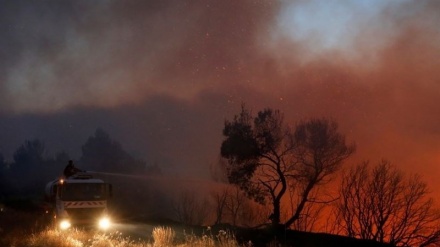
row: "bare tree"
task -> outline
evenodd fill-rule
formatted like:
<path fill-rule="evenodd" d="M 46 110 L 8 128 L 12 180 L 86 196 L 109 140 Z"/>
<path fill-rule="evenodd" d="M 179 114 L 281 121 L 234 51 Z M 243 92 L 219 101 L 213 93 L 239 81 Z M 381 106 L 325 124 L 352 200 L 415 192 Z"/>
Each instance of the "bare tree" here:
<path fill-rule="evenodd" d="M 206 219 L 208 215 L 208 207 L 209 209 L 208 203 L 209 204 L 207 200 L 198 200 L 195 194 L 189 191 L 184 191 L 178 196 L 177 200 L 173 201 L 173 205 L 172 206 L 177 218 L 179 221 L 189 225 L 201 225 Z"/>
<path fill-rule="evenodd" d="M 371 169 L 366 162 L 353 168 L 343 175 L 340 190 L 340 200 L 337 205 L 338 213 L 342 228 L 348 236 L 390 243 L 397 246 L 425 246 L 436 243 L 440 243 L 440 213 L 434 206 L 433 199 L 429 198 L 427 186 L 418 175 L 406 176 L 387 161 L 383 160 Z"/>
<path fill-rule="evenodd" d="M 237 226 L 238 221 L 241 217 L 241 213 L 243 212 L 243 208 L 246 200 L 247 200 L 247 198 L 244 194 L 238 187 L 234 186 L 229 192 L 226 198 L 226 208 L 231 218 L 231 222 L 233 226 Z"/>
<path fill-rule="evenodd" d="M 216 190 L 211 193 L 211 196 L 213 200 L 213 205 L 215 209 L 215 220 L 214 224 L 219 224 L 224 223 L 223 220 L 224 215 L 225 217 L 226 205 L 227 199 L 230 192 L 230 191 L 229 187 L 225 187 L 218 190 Z"/>
<path fill-rule="evenodd" d="M 269 213 L 266 206 L 257 203 L 247 198 L 243 191 L 242 191 L 236 186 L 228 185 L 220 189 L 211 192 L 211 198 L 215 213 L 215 219 L 214 224 L 229 223 L 235 226 L 245 226 L 249 227 L 261 225 L 267 223 Z"/>
<path fill-rule="evenodd" d="M 343 161 L 354 152 L 354 145 L 346 145 L 344 136 L 339 133 L 336 123 L 323 119 L 314 119 L 297 125 L 293 133 L 284 122 L 283 115 L 278 111 L 267 109 L 262 111 L 254 118 L 249 111 L 242 107 L 241 113 L 235 117 L 232 122 L 226 121 L 223 134 L 226 138 L 223 142 L 221 148 L 221 155 L 228 160 L 226 171 L 230 182 L 239 186 L 250 197 L 261 203 L 270 202 L 272 207 L 271 222 L 276 227 L 281 224 L 281 201 L 285 197 L 290 181 L 295 181 L 296 191 L 300 199 L 296 207 L 283 223 L 284 227 L 289 227 L 300 218 L 301 214 L 309 200 L 312 190 L 318 186 L 327 183 L 335 172 L 339 169 Z"/>
<path fill-rule="evenodd" d="M 296 230 L 305 231 L 313 231 L 318 223 L 320 218 L 321 214 L 325 208 L 330 202 L 334 201 L 334 199 L 322 200 L 315 200 L 319 195 L 320 193 L 317 189 L 310 194 L 308 201 L 313 203 L 307 203 L 301 213 L 299 218 L 292 224 L 291 228 Z M 290 212 L 294 212 L 298 207 L 298 205 L 301 201 L 302 197 L 295 192 L 295 186 L 291 185 L 289 188 L 289 201 L 290 209 L 289 207 Z"/>
<path fill-rule="evenodd" d="M 269 222 L 269 218 L 268 218 L 271 213 L 271 208 L 266 205 L 262 205 L 246 198 L 247 200 L 244 201 L 240 215 L 239 222 L 240 220 L 240 225 L 246 227 L 257 227 L 265 225 Z"/>

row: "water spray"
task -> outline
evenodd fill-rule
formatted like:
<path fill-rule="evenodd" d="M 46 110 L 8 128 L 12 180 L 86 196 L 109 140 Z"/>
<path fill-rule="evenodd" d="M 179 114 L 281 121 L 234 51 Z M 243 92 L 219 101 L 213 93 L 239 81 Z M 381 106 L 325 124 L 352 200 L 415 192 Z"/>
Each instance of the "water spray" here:
<path fill-rule="evenodd" d="M 154 176 L 150 175 L 137 175 L 121 173 L 104 172 L 94 171 L 85 171 L 86 173 L 97 174 L 105 175 L 110 176 L 117 176 L 122 177 L 137 178 L 141 179 L 144 178 L 154 178 Z"/>
<path fill-rule="evenodd" d="M 138 179 L 147 179 L 162 180 L 167 181 L 171 180 L 175 182 L 192 183 L 207 183 L 205 182 L 213 183 L 214 181 L 208 179 L 189 177 L 182 177 L 170 175 L 140 175 L 121 173 L 110 172 L 90 171 L 84 171 L 84 172 L 92 174 L 96 174 L 108 176 L 122 177 Z"/>

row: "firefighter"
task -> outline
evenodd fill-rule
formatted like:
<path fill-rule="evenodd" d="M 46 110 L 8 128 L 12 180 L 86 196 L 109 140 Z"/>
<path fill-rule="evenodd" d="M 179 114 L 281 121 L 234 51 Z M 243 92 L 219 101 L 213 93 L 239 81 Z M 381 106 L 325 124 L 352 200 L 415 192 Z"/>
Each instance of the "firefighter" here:
<path fill-rule="evenodd" d="M 66 178 L 70 177 L 74 175 L 78 172 L 83 172 L 83 171 L 75 167 L 75 165 L 74 165 L 72 160 L 69 160 L 68 164 L 65 168 L 64 171 L 64 175 Z"/>

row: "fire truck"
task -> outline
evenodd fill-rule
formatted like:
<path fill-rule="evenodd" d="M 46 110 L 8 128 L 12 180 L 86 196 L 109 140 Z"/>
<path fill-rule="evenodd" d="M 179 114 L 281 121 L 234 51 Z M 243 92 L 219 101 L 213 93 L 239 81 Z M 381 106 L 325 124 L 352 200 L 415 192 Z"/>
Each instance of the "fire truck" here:
<path fill-rule="evenodd" d="M 74 225 L 94 225 L 100 229 L 107 230 L 110 226 L 110 220 L 108 216 L 108 201 L 112 194 L 112 188 L 110 184 L 106 183 L 102 179 L 95 178 L 91 175 L 86 173 L 79 173 L 67 178 L 62 178 L 51 181 L 46 185 L 45 192 L 45 200 L 49 203 L 58 227 L 62 229 L 67 229 Z"/>

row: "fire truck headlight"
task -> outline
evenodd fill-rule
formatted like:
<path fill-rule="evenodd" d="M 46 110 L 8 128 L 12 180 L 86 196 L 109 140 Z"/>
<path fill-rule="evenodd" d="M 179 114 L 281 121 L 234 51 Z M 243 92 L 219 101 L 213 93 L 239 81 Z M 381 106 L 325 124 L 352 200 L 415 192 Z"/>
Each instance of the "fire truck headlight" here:
<path fill-rule="evenodd" d="M 71 222 L 70 224 L 69 220 L 62 220 L 59 225 L 60 229 L 64 230 L 70 228 L 71 226 Z"/>
<path fill-rule="evenodd" d="M 100 219 L 99 222 L 99 228 L 103 230 L 105 230 L 109 228 L 111 224 L 109 218 L 105 217 L 104 217 Z"/>

